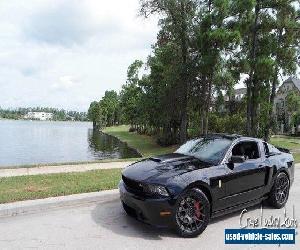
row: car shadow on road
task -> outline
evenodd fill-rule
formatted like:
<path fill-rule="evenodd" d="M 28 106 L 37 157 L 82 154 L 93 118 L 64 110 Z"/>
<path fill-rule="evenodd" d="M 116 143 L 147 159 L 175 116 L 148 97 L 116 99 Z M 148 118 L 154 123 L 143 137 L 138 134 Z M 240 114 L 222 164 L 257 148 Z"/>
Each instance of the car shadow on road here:
<path fill-rule="evenodd" d="M 100 203 L 96 206 L 91 215 L 96 224 L 97 224 L 104 229 L 109 230 L 116 234 L 125 236 L 127 237 L 140 238 L 152 240 L 162 240 L 162 237 L 177 238 L 179 237 L 175 232 L 167 228 L 159 228 L 145 224 L 127 215 L 123 209 L 120 200 L 117 198 L 109 202 Z M 236 212 L 225 215 L 212 219 L 211 220 L 208 226 L 218 223 L 222 223 L 224 221 L 233 217 L 239 217 L 242 210 Z M 261 208 L 261 204 L 246 208 L 249 213 L 250 212 Z M 263 207 L 268 209 L 268 205 L 264 204 Z M 236 226 L 240 226 L 237 223 Z M 239 223 L 239 221 L 236 222 Z"/>
<path fill-rule="evenodd" d="M 272 209 L 274 214 L 278 214 L 281 210 L 278 210 L 271 207 L 266 201 L 262 201 L 261 203 L 248 207 L 244 208 L 247 210 L 247 214 L 254 212 L 258 215 L 260 215 L 261 211 L 260 211 L 261 209 L 268 210 Z M 241 209 L 237 211 L 232 213 L 211 219 L 209 225 L 207 226 L 224 221 L 233 217 L 238 217 L 237 223 L 239 223 L 240 216 L 243 209 Z M 238 226 L 240 225 L 238 224 L 237 224 Z"/>
<path fill-rule="evenodd" d="M 125 236 L 127 237 L 140 238 L 152 240 L 162 240 L 162 237 L 179 237 L 174 232 L 169 229 L 165 228 L 159 228 L 152 226 L 146 224 L 136 220 L 126 214 L 122 207 L 121 203 L 119 199 L 115 199 L 114 201 L 108 202 L 98 204 L 92 212 L 91 217 L 98 225 L 104 229 L 109 230 L 116 234 Z"/>
<path fill-rule="evenodd" d="M 213 218 L 211 219 L 209 224 L 208 226 L 213 224 L 218 223 L 227 219 L 229 219 L 233 217 L 239 217 L 242 211 L 242 210 L 242 209 L 235 212 L 229 214 L 223 215 L 219 217 Z M 259 205 L 255 205 L 250 207 L 245 208 L 247 209 L 247 212 L 250 212 L 261 208 L 261 204 L 257 204 Z M 267 208 L 266 204 L 265 206 L 264 204 L 264 208 Z M 239 221 L 236 222 L 239 223 Z"/>

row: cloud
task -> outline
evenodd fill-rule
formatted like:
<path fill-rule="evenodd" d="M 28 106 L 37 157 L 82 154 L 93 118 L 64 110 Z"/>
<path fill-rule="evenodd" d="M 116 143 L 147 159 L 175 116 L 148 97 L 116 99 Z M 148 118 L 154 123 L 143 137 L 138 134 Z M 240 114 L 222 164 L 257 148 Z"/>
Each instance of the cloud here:
<path fill-rule="evenodd" d="M 28 77 L 32 76 L 39 71 L 37 70 L 39 69 L 32 67 L 26 67 L 22 69 L 21 70 L 21 71 L 23 75 Z"/>
<path fill-rule="evenodd" d="M 40 42 L 44 42 L 50 44 L 67 46 L 71 45 L 75 43 L 81 43 L 85 41 L 93 32 L 94 27 L 93 26 L 84 10 L 81 9 L 79 4 L 72 4 L 71 1 L 61 1 L 61 3 L 53 6 L 46 6 L 42 9 L 37 10 L 29 19 L 25 24 L 24 28 L 24 32 L 25 36 Z"/>
<path fill-rule="evenodd" d="M 57 90 L 68 90 L 73 87 L 75 86 L 75 84 L 74 79 L 70 76 L 64 76 L 60 77 L 58 82 L 51 85 L 51 88 Z"/>
<path fill-rule="evenodd" d="M 157 27 L 157 19 L 144 19 L 137 16 L 138 0 L 112 0 L 108 1 L 90 0 L 28 0 L 24 3 L 17 0 L 1 0 L 0 17 L 0 92 L 2 97 L 0 103 L 0 107 L 39 106 L 48 106 L 85 111 L 92 100 L 99 100 L 107 89 L 119 90 L 126 79 L 127 67 L 136 59 L 145 60 L 151 51 L 151 45 L 156 41 Z"/>

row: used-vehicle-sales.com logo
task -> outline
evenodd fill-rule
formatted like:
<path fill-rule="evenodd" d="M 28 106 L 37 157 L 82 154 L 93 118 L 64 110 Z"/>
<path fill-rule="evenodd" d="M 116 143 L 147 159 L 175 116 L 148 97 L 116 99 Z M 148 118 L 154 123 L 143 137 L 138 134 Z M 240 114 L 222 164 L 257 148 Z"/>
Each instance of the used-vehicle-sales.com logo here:
<path fill-rule="evenodd" d="M 248 215 L 248 211 L 249 210 L 245 209 L 241 212 L 239 220 L 240 228 L 238 229 L 225 229 L 225 244 L 279 244 L 295 244 L 296 229 L 298 225 L 298 221 L 295 217 L 295 209 L 293 205 L 292 217 L 287 214 L 286 208 L 283 209 L 283 214 L 279 216 L 265 216 L 263 208 L 261 205 L 260 215 L 257 217 L 252 217 Z"/>

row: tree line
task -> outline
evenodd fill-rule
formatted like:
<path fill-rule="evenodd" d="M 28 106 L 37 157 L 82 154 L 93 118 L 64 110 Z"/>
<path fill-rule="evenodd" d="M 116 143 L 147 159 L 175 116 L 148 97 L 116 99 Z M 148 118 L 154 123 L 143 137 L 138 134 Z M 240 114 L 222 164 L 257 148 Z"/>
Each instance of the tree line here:
<path fill-rule="evenodd" d="M 140 0 L 140 14 L 146 18 L 152 15 L 159 15 L 159 31 L 153 49 L 146 62 L 136 60 L 128 67 L 127 80 L 119 94 L 115 91 L 107 91 L 101 101 L 92 103 L 88 113 L 95 126 L 107 126 L 124 123 L 130 123 L 133 130 L 137 130 L 141 133 L 156 135 L 160 144 L 170 144 L 184 141 L 190 136 L 215 132 L 234 132 L 267 139 L 276 128 L 273 107 L 275 94 L 282 77 L 295 74 L 299 63 L 300 16 L 299 1 L 294 0 Z M 246 98 L 237 104 L 233 98 L 235 84 L 242 83 L 246 86 Z"/>
<path fill-rule="evenodd" d="M 23 119 L 25 115 L 29 112 L 44 112 L 53 113 L 53 117 L 52 120 L 59 121 L 66 121 L 70 120 L 79 121 L 88 121 L 87 114 L 86 112 L 71 111 L 63 110 L 65 109 L 47 108 L 49 107 L 22 108 L 8 109 L 4 109 L 0 107 L 0 118 L 7 119 L 12 119 L 16 120 Z"/>

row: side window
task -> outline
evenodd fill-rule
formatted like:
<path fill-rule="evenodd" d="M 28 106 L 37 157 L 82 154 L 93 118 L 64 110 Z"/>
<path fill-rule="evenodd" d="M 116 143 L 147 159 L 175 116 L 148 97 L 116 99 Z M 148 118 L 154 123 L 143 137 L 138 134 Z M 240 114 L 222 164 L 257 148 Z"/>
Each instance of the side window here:
<path fill-rule="evenodd" d="M 246 160 L 251 159 L 258 159 L 260 156 L 259 152 L 258 145 L 256 142 L 252 141 L 244 141 L 246 142 L 241 142 L 234 146 L 232 150 L 232 155 L 239 156 L 244 156 Z"/>

